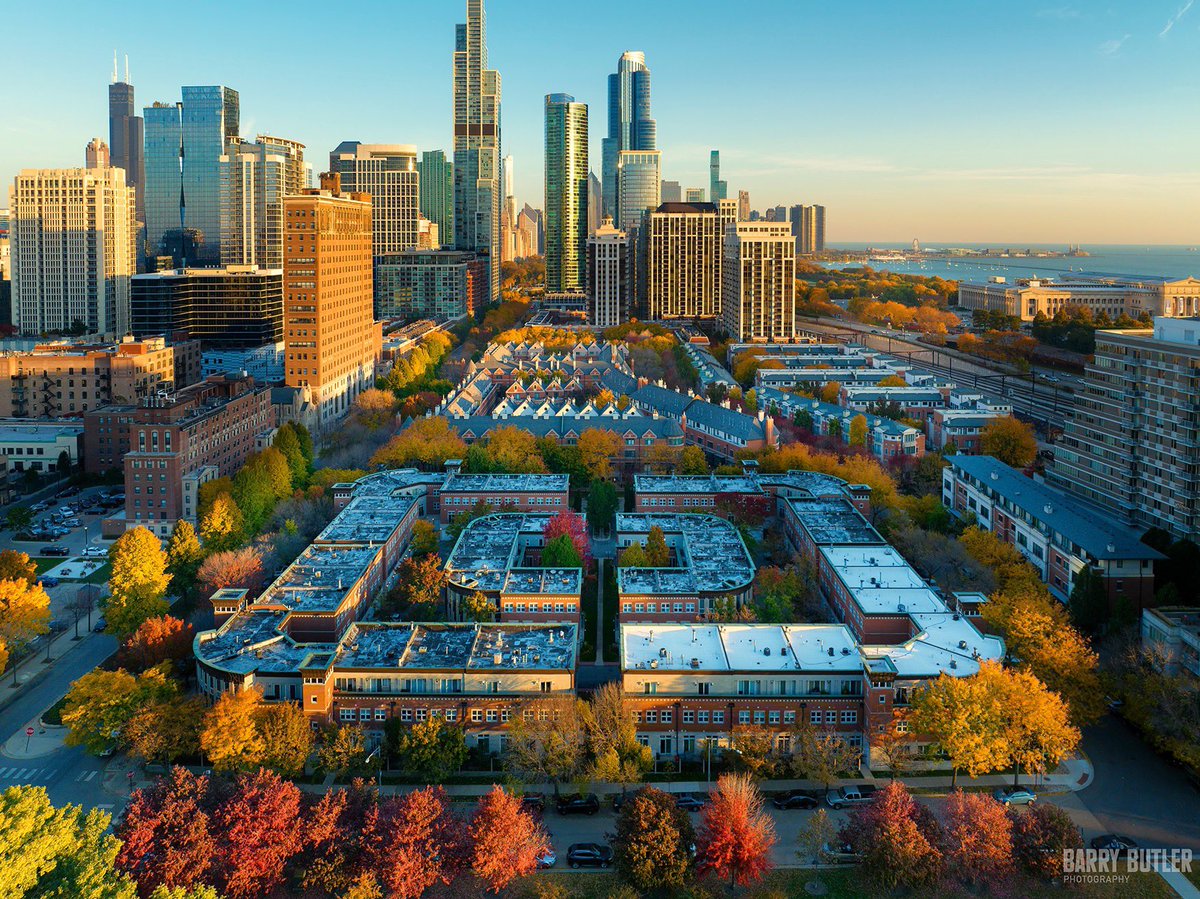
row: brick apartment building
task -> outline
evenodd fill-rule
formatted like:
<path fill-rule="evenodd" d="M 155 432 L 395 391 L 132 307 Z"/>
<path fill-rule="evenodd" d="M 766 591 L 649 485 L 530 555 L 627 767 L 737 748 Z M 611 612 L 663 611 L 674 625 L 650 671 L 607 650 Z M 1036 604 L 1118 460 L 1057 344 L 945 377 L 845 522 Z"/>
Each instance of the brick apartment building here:
<path fill-rule="evenodd" d="M 469 510 L 480 502 L 498 509 L 530 513 L 569 511 L 569 475 L 505 474 L 466 474 L 452 469 L 440 490 L 440 521 L 445 526 L 455 514 Z"/>

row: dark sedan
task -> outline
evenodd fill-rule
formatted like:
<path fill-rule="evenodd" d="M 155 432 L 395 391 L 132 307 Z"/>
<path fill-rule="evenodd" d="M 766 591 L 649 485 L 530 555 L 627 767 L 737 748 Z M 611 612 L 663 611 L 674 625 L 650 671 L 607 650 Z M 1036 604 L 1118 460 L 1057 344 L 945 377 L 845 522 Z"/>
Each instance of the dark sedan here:
<path fill-rule="evenodd" d="M 703 809 L 708 803 L 707 798 L 691 794 L 678 794 L 675 798 L 677 807 L 689 811 L 698 811 Z"/>
<path fill-rule="evenodd" d="M 1129 850 L 1138 848 L 1137 842 L 1126 836 L 1118 834 L 1105 834 L 1091 839 L 1090 843 L 1091 849 L 1106 850 L 1113 853 L 1118 858 L 1124 857 Z"/>
<path fill-rule="evenodd" d="M 599 810 L 599 801 L 595 794 L 585 794 L 587 795 L 563 796 L 558 798 L 556 804 L 557 811 L 560 815 L 577 814 L 595 815 Z"/>
<path fill-rule="evenodd" d="M 570 868 L 589 867 L 609 868 L 612 863 L 613 853 L 611 848 L 605 845 L 590 843 L 580 843 L 570 845 L 567 854 L 567 861 Z"/>
<path fill-rule="evenodd" d="M 773 797 L 772 802 L 777 809 L 814 809 L 820 805 L 820 799 L 814 791 L 804 790 L 796 790 Z"/>

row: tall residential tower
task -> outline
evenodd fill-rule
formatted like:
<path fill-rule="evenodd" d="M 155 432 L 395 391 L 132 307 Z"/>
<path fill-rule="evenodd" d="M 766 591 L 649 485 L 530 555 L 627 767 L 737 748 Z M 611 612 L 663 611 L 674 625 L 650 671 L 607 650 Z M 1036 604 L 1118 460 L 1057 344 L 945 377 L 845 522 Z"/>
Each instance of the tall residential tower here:
<path fill-rule="evenodd" d="M 447 160 L 445 152 L 441 150 L 423 151 L 417 166 L 419 181 L 419 206 L 420 214 L 438 227 L 440 241 L 444 243 L 452 243 L 454 233 L 453 218 L 454 208 L 453 163 Z"/>
<path fill-rule="evenodd" d="M 256 265 L 269 269 L 282 268 L 284 223 L 284 196 L 298 193 L 309 186 L 311 166 L 304 159 L 304 145 L 288 139 L 259 135 L 256 143 L 241 141 L 230 143 L 219 161 L 220 181 L 221 262 L 225 265 Z"/>
<path fill-rule="evenodd" d="M 570 95 L 558 93 L 545 96 L 545 148 L 546 290 L 551 293 L 583 291 L 586 275 L 586 249 L 588 233 L 588 201 L 589 179 L 588 154 L 588 109 L 586 104 L 577 102 Z"/>
<path fill-rule="evenodd" d="M 485 256 L 488 270 L 488 301 L 499 299 L 500 257 L 501 155 L 501 80 L 498 72 L 487 68 L 486 19 L 483 0 L 467 0 L 467 23 L 456 25 L 456 41 L 453 59 L 454 140 L 454 244 L 458 249 L 477 252 Z"/>
<path fill-rule="evenodd" d="M 645 54 L 640 51 L 626 51 L 618 60 L 617 72 L 608 75 L 608 136 L 602 140 L 602 184 L 604 212 L 619 221 L 621 205 L 619 195 L 619 160 L 621 152 L 639 150 L 648 151 L 656 149 L 656 122 L 651 116 L 651 74 L 645 63 Z"/>

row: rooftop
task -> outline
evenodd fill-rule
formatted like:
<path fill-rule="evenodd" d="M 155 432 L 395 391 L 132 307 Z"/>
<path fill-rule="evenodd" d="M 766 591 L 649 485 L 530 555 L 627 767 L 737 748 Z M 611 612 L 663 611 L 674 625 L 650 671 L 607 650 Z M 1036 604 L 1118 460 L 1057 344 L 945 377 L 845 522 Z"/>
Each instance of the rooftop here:
<path fill-rule="evenodd" d="M 718 516 L 686 513 L 619 513 L 616 517 L 616 530 L 619 538 L 632 536 L 637 542 L 655 526 L 662 530 L 669 546 L 674 549 L 678 564 L 676 568 L 652 569 L 617 569 L 621 592 L 644 593 L 658 586 L 664 593 L 690 594 L 698 591 L 709 593 L 743 589 L 754 579 L 755 567 L 738 532 L 731 523 Z"/>
<path fill-rule="evenodd" d="M 315 543 L 339 543 L 352 542 L 385 543 L 397 529 L 416 501 L 414 497 L 404 495 L 396 496 L 365 494 L 355 496 L 350 502 L 317 537 Z"/>
<path fill-rule="evenodd" d="M 685 475 L 634 475 L 635 494 L 683 493 L 730 493 L 759 495 L 764 492 L 756 476 L 748 475 L 721 475 L 712 474 L 691 476 Z"/>
<path fill-rule="evenodd" d="M 504 590 L 511 569 L 520 568 L 526 544 L 540 538 L 552 516 L 544 514 L 498 513 L 473 520 L 462 532 L 445 565 L 452 583 L 466 589 L 494 593 Z"/>
<path fill-rule="evenodd" d="M 466 670 L 574 670 L 575 664 L 576 628 L 572 625 L 488 624 L 358 623 L 348 629 L 339 646 L 335 667 L 339 669 Z"/>
<path fill-rule="evenodd" d="M 835 545 L 822 547 L 820 551 L 827 563 L 843 582 L 863 613 L 869 615 L 912 615 L 921 613 L 945 611 L 946 606 L 937 594 L 893 547 L 886 545 L 878 546 Z"/>
<path fill-rule="evenodd" d="M 290 610 L 308 613 L 332 613 L 338 610 L 352 587 L 363 575 L 381 552 L 377 546 L 354 546 L 314 544 L 306 548 L 300 555 L 267 589 L 255 603 L 259 605 L 278 605 Z"/>
<path fill-rule="evenodd" d="M 488 492 L 492 491 L 515 492 L 567 492 L 569 485 L 569 474 L 480 474 L 456 473 L 448 477 L 441 489 L 442 493 L 457 492 Z"/>
<path fill-rule="evenodd" d="M 847 626 L 839 624 L 696 624 L 620 624 L 621 670 L 643 670 L 743 672 L 821 671 L 857 672 L 862 670 L 862 660 L 852 634 Z"/>
<path fill-rule="evenodd" d="M 944 673 L 954 676 L 969 676 L 977 671 L 982 661 L 1003 659 L 1006 647 L 1000 637 L 984 635 L 966 618 L 945 610 L 936 612 L 925 612 L 912 615 L 913 624 L 919 629 L 917 634 L 903 643 L 889 646 L 862 646 L 862 654 L 869 659 L 885 659 L 899 677 L 928 678 Z"/>
<path fill-rule="evenodd" d="M 383 471 L 368 475 L 348 485 L 354 488 L 354 497 L 371 496 L 392 496 L 397 491 L 409 490 L 417 486 L 433 485 L 441 486 L 447 478 L 446 472 L 425 472 L 414 469 L 396 469 Z M 345 485 L 339 484 L 333 486 L 340 487 Z"/>
<path fill-rule="evenodd" d="M 882 537 L 849 500 L 844 498 L 812 498 L 796 497 L 785 500 L 817 545 L 880 545 L 885 543 Z"/>
<path fill-rule="evenodd" d="M 76 437 L 82 434 L 84 429 L 81 422 L 38 422 L 22 419 L 0 419 L 0 442 L 40 442 L 53 443 L 62 437 Z"/>

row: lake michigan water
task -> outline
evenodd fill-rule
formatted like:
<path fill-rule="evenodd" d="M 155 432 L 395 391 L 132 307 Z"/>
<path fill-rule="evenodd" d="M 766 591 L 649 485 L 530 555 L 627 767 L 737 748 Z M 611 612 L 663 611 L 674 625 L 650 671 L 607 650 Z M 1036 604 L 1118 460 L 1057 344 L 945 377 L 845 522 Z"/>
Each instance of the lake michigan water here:
<path fill-rule="evenodd" d="M 1089 257 L 964 259 L 936 259 L 902 262 L 867 262 L 871 268 L 899 273 L 941 277 L 946 279 L 980 281 L 996 276 L 1006 277 L 1010 281 L 1020 278 L 1057 277 L 1073 272 L 1100 273 L 1114 275 L 1155 276 L 1182 278 L 1192 275 L 1200 277 L 1200 243 L 1195 250 L 1185 246 L 1109 245 L 1086 245 L 1082 248 L 1090 253 Z M 959 248 L 1023 251 L 1027 250 L 1064 251 L 1065 245 L 1013 245 L 947 243 L 922 247 L 927 250 Z M 835 249 L 864 250 L 869 246 L 877 250 L 909 251 L 912 245 L 896 244 L 839 243 Z M 843 263 L 827 263 L 830 268 L 847 268 Z"/>

